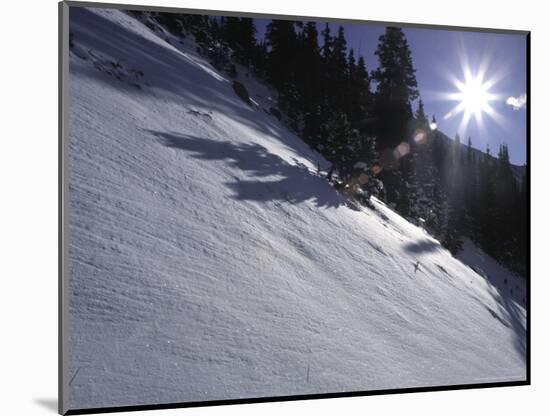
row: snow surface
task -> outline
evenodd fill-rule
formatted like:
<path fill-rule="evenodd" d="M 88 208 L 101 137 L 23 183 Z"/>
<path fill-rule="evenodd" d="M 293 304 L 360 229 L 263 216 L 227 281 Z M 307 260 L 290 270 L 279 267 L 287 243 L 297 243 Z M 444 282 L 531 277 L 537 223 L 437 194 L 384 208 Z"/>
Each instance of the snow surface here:
<path fill-rule="evenodd" d="M 117 10 L 70 8 L 70 27 L 76 46 L 71 50 L 70 69 L 71 122 L 70 129 L 70 408 L 114 406 L 475 383 L 526 379 L 524 280 L 509 273 L 467 240 L 459 262 L 432 237 L 375 200 L 373 208 L 353 209 L 316 171 L 328 164 L 267 111 L 271 92 L 239 68 L 239 81 L 246 85 L 256 105 L 248 106 L 235 95 L 229 79 L 197 54 L 190 38 L 183 44 Z"/>

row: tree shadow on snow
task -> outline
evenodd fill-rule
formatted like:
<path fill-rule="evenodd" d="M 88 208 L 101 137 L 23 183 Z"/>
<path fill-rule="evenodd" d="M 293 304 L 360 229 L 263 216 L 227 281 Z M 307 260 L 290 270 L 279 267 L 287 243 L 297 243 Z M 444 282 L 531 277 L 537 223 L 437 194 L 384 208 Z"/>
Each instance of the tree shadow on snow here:
<path fill-rule="evenodd" d="M 488 305 L 486 301 L 473 296 L 472 297 L 483 305 L 487 311 L 495 320 L 495 325 L 502 325 L 510 329 L 514 334 L 513 338 L 514 346 L 518 354 L 526 364 L 527 356 L 527 348 L 526 319 L 525 311 L 520 308 L 518 300 L 514 299 L 514 295 L 509 292 L 506 287 L 502 286 L 501 282 L 494 281 L 499 280 L 501 276 L 494 276 L 491 278 L 482 275 L 487 281 L 487 285 L 496 290 L 489 290 L 488 292 L 496 303 L 496 307 L 493 303 Z"/>
<path fill-rule="evenodd" d="M 70 74 L 79 74 L 105 84 L 114 89 L 123 89 L 130 92 L 137 103 L 149 95 L 162 97 L 162 101 L 174 104 L 174 108 L 183 107 L 182 112 L 192 108 L 211 111 L 214 118 L 222 114 L 259 132 L 276 137 L 284 145 L 307 157 L 311 156 L 311 151 L 305 143 L 291 134 L 287 134 L 286 128 L 276 121 L 273 116 L 265 114 L 261 109 L 251 107 L 242 102 L 234 93 L 229 78 L 209 65 L 206 58 L 196 60 L 191 54 L 179 49 L 183 46 L 164 43 L 162 35 L 156 32 L 156 42 L 152 40 L 155 36 L 148 38 L 89 9 L 83 8 L 73 8 L 71 12 L 71 31 L 74 36 L 74 42 L 81 50 L 99 55 L 112 62 L 119 62 L 125 67 L 143 71 L 144 75 L 140 89 L 111 77 L 99 71 L 89 62 L 79 65 L 71 65 Z M 132 25 L 138 27 L 143 24 L 135 20 Z M 147 105 L 148 101 L 143 101 L 143 105 Z"/>
<path fill-rule="evenodd" d="M 237 143 L 228 141 L 222 141 L 163 132 L 151 131 L 164 146 L 186 151 L 194 158 L 213 161 L 223 161 L 233 168 L 239 169 L 254 179 L 244 179 L 234 176 L 232 181 L 227 181 L 223 184 L 233 191 L 235 199 L 242 200 L 265 202 L 270 201 L 284 201 L 295 204 L 311 200 L 319 207 L 335 208 L 345 204 L 346 199 L 338 194 L 325 179 L 319 176 L 300 163 L 291 164 L 258 144 Z M 279 177 L 273 180 L 273 176 Z"/>
<path fill-rule="evenodd" d="M 525 311 L 519 306 L 525 298 L 525 293 L 519 276 L 505 278 L 500 275 L 497 270 L 490 268 L 485 269 L 469 263 L 463 259 L 456 258 L 482 277 L 486 282 L 489 288 L 488 292 L 496 303 L 496 306 L 492 303 L 488 304 L 486 300 L 479 297 L 470 292 L 470 297 L 475 301 L 480 303 L 490 316 L 495 319 L 495 325 L 502 325 L 513 332 L 513 338 L 514 346 L 519 356 L 526 362 L 527 342 L 526 336 Z M 432 253 L 443 247 L 438 242 L 427 239 L 422 239 L 417 241 L 408 243 L 403 246 L 404 250 L 413 255 Z M 452 279 L 454 278 L 442 265 L 435 264 L 441 273 L 441 276 Z"/>
<path fill-rule="evenodd" d="M 404 249 L 408 252 L 416 254 L 426 253 L 436 251 L 440 246 L 440 244 L 431 240 L 426 239 L 416 242 L 412 242 L 405 245 Z"/>
<path fill-rule="evenodd" d="M 497 289 L 495 293 L 490 293 L 498 305 L 498 310 L 499 314 L 498 321 L 513 330 L 515 334 L 514 341 L 516 349 L 520 355 L 526 361 L 527 346 L 526 345 L 527 340 L 525 318 L 524 313 L 518 305 L 517 300 L 515 302 L 513 295 L 505 288 L 498 285 L 492 285 Z M 495 317 L 495 313 L 492 311 L 489 312 Z"/>
<path fill-rule="evenodd" d="M 486 300 L 476 299 L 486 307 L 488 313 L 498 322 L 504 326 L 511 329 L 514 333 L 514 342 L 516 350 L 526 363 L 527 345 L 526 322 L 527 315 L 526 308 L 526 283 L 525 278 L 513 273 L 504 273 L 504 268 L 489 257 L 471 256 L 459 255 L 458 258 L 462 263 L 468 266 L 475 272 L 484 279 L 488 287 L 488 292 L 494 300 L 494 303 L 487 304 Z M 472 249 L 478 250 L 477 246 Z"/>

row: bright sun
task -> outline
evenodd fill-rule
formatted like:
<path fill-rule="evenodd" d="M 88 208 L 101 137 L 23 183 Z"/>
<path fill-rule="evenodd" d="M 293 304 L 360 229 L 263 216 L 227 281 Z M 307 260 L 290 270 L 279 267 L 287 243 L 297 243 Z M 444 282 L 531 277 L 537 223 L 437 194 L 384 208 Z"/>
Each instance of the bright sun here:
<path fill-rule="evenodd" d="M 473 113 L 476 117 L 480 117 L 481 113 L 488 110 L 488 107 L 491 97 L 488 91 L 488 87 L 486 83 L 484 84 L 479 77 L 466 79 L 465 82 L 458 85 L 459 91 L 457 98 L 460 100 L 460 104 L 461 110 L 463 110 L 471 116 Z"/>
<path fill-rule="evenodd" d="M 491 87 L 496 83 L 496 79 L 485 79 L 485 70 L 479 70 L 475 75 L 467 65 L 463 66 L 464 71 L 462 80 L 453 77 L 452 82 L 456 89 L 454 93 L 450 93 L 446 94 L 446 99 L 457 102 L 457 104 L 443 118 L 448 119 L 462 113 L 462 119 L 458 130 L 463 133 L 466 129 L 471 121 L 472 117 L 476 119 L 478 126 L 483 127 L 483 115 L 486 114 L 497 121 L 500 117 L 491 106 L 491 102 L 499 98 L 498 96 L 490 91 Z"/>

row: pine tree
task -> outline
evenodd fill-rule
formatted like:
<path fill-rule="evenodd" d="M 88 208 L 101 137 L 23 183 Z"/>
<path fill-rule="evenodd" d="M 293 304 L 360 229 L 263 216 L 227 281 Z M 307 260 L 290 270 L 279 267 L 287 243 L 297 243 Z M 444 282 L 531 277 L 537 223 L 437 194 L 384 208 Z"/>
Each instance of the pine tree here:
<path fill-rule="evenodd" d="M 284 20 L 272 20 L 267 26 L 265 38 L 268 49 L 268 59 L 270 67 L 268 74 L 269 81 L 280 91 L 284 90 L 285 86 L 294 82 L 294 71 L 295 67 L 294 63 L 296 55 L 297 37 L 293 22 Z"/>
<path fill-rule="evenodd" d="M 419 208 L 418 204 L 419 198 L 418 180 L 416 170 L 417 154 L 412 152 L 401 158 L 400 162 L 399 171 L 402 180 L 399 185 L 399 198 L 397 202 L 397 209 L 403 216 L 416 219 L 420 216 Z"/>
<path fill-rule="evenodd" d="M 420 98 L 418 102 L 418 106 L 415 114 L 415 118 L 422 126 L 427 125 L 428 121 L 426 115 L 425 116 L 424 105 L 422 99 Z"/>
<path fill-rule="evenodd" d="M 343 91 L 343 108 L 348 117 L 353 124 L 355 121 L 352 116 L 354 107 L 358 105 L 358 92 L 356 88 L 355 89 L 357 78 L 356 79 L 357 66 L 355 56 L 353 48 L 351 48 L 348 53 L 346 60 L 345 71 L 344 73 L 345 77 L 345 85 Z"/>
<path fill-rule="evenodd" d="M 435 164 L 435 137 L 436 133 L 425 129 L 420 131 L 421 136 L 421 140 L 414 147 L 413 159 L 416 178 L 416 207 L 415 209 L 416 215 L 426 221 L 431 217 L 435 215 L 437 211 L 436 200 L 436 183 L 437 179 L 440 175 Z"/>
<path fill-rule="evenodd" d="M 322 90 L 323 101 L 321 104 L 323 113 L 328 114 L 330 113 L 330 109 L 332 105 L 332 95 L 333 87 L 332 89 L 333 74 L 331 69 L 333 52 L 333 40 L 330 27 L 327 22 L 322 32 L 323 42 L 321 53 L 323 67 Z"/>
<path fill-rule="evenodd" d="M 326 64 L 331 58 L 332 52 L 332 40 L 330 27 L 328 23 L 326 23 L 324 28 L 322 32 L 323 39 L 322 56 Z"/>
<path fill-rule="evenodd" d="M 483 249 L 490 255 L 495 256 L 497 251 L 496 246 L 496 237 L 495 232 L 496 228 L 495 217 L 497 204 L 495 190 L 495 176 L 494 165 L 489 146 L 487 146 L 486 151 L 479 166 L 479 171 L 478 175 L 479 181 L 479 192 L 477 198 L 477 214 L 475 217 L 475 230 L 478 237 L 478 241 Z"/>
<path fill-rule="evenodd" d="M 183 27 L 182 18 L 181 14 L 171 13 L 157 13 L 155 16 L 155 20 L 167 30 L 174 35 L 177 36 L 181 35 Z"/>
<path fill-rule="evenodd" d="M 252 58 L 252 65 L 256 74 L 257 75 L 262 78 L 266 77 L 266 72 L 268 67 L 267 60 L 268 53 L 267 48 L 265 41 L 261 41 L 255 45 Z"/>
<path fill-rule="evenodd" d="M 256 45 L 256 29 L 253 19 L 249 18 L 225 17 L 222 21 L 222 26 L 221 28 L 222 36 L 225 41 L 234 52 L 235 59 L 239 62 L 245 65 L 250 65 L 255 55 Z"/>
<path fill-rule="evenodd" d="M 333 44 L 332 57 L 336 65 L 339 70 L 339 75 L 345 74 L 346 68 L 346 59 L 347 43 L 345 37 L 345 32 L 343 26 L 339 26 L 338 30 L 337 35 L 333 40 Z"/>
<path fill-rule="evenodd" d="M 365 87 L 369 88 L 369 84 L 370 82 L 369 77 L 364 58 L 363 56 L 360 56 L 357 63 L 357 78 L 362 81 L 366 83 Z"/>
<path fill-rule="evenodd" d="M 370 88 L 370 79 L 363 55 L 357 61 L 355 72 L 355 80 L 353 84 L 352 91 L 354 91 L 354 104 L 350 116 L 353 123 L 361 126 L 361 129 L 369 135 L 374 135 L 375 133 L 372 123 L 373 98 Z"/>
<path fill-rule="evenodd" d="M 495 208 L 495 214 L 494 223 L 501 225 L 493 231 L 497 238 L 494 249 L 497 258 L 508 263 L 513 260 L 513 255 L 516 250 L 517 236 L 516 230 L 517 218 L 517 202 L 519 199 L 519 192 L 517 184 L 512 171 L 509 159 L 509 153 L 507 145 L 501 145 L 499 149 L 495 172 L 495 197 L 498 202 Z M 501 224 L 506 224 L 505 228 Z"/>
<path fill-rule="evenodd" d="M 353 129 L 345 113 L 341 111 L 337 111 L 327 121 L 324 126 L 324 135 L 326 138 L 324 150 L 324 154 L 338 172 L 340 179 L 344 182 L 348 180 L 354 162 L 358 160 L 360 148 L 359 134 L 357 130 Z"/>
<path fill-rule="evenodd" d="M 300 45 L 299 62 L 297 66 L 297 82 L 301 100 L 301 105 L 304 120 L 303 133 L 305 140 L 314 147 L 317 147 L 320 141 L 320 127 L 322 122 L 321 118 L 320 109 L 322 78 L 323 73 L 320 49 L 318 42 L 318 37 L 317 26 L 315 22 L 307 22 L 304 26 L 300 39 Z"/>
<path fill-rule="evenodd" d="M 377 118 L 377 135 L 381 146 L 394 147 L 407 136 L 407 125 L 412 116 L 411 102 L 418 97 L 417 83 L 409 47 L 402 29 L 394 27 L 387 27 L 385 33 L 380 37 L 377 49 L 375 53 L 378 57 L 380 64 L 379 68 L 373 73 L 373 77 L 377 82 L 377 86 L 375 98 L 375 114 Z"/>
<path fill-rule="evenodd" d="M 332 54 L 328 69 L 331 75 L 331 96 L 333 99 L 333 105 L 338 108 L 345 109 L 347 105 L 346 100 L 346 93 L 348 65 L 347 56 L 347 44 L 344 32 L 344 28 L 340 25 L 337 35 L 333 40 L 333 47 Z"/>
<path fill-rule="evenodd" d="M 249 18 L 241 18 L 240 24 L 239 39 L 238 43 L 240 51 L 240 55 L 239 57 L 242 62 L 247 65 L 251 64 L 254 55 L 256 44 L 256 28 L 253 19 Z"/>
<path fill-rule="evenodd" d="M 266 44 L 268 48 L 268 69 L 266 74 L 269 82 L 275 87 L 278 93 L 278 103 L 280 108 L 287 116 L 289 120 L 291 129 L 298 130 L 300 114 L 299 108 L 299 95 L 296 82 L 298 39 L 294 22 L 282 20 L 273 20 L 267 25 L 266 36 Z"/>
<path fill-rule="evenodd" d="M 356 61 L 354 52 L 353 48 L 350 48 L 348 55 L 347 62 L 347 76 L 349 81 L 355 80 L 357 67 L 356 66 Z"/>
<path fill-rule="evenodd" d="M 386 152 L 391 151 L 403 141 L 407 141 L 410 134 L 409 124 L 412 118 L 411 102 L 418 97 L 417 84 L 411 56 L 407 41 L 403 32 L 400 28 L 392 27 L 387 27 L 385 33 L 380 37 L 377 49 L 375 53 L 378 57 L 380 64 L 378 69 L 373 72 L 373 79 L 377 82 L 377 86 L 374 101 L 375 131 L 379 148 Z M 398 171 L 390 171 L 386 170 L 383 177 L 388 203 L 398 203 L 407 199 L 403 194 L 406 178 Z M 401 202 L 402 206 L 408 205 Z"/>
<path fill-rule="evenodd" d="M 234 17 L 228 16 L 230 17 L 224 17 L 223 24 L 223 37 L 230 47 L 234 47 L 238 44 L 239 38 L 240 24 L 240 20 L 238 17 Z"/>
<path fill-rule="evenodd" d="M 465 191 L 464 198 L 464 206 L 465 210 L 464 217 L 464 234 L 475 240 L 474 217 L 476 214 L 476 201 L 475 199 L 478 193 L 477 166 L 470 136 L 468 141 L 465 166 L 464 171 L 464 179 L 465 183 L 464 187 Z"/>
<path fill-rule="evenodd" d="M 524 171 L 521 182 L 519 195 L 518 196 L 518 207 L 517 214 L 518 218 L 517 225 L 517 243 L 516 260 L 514 265 L 516 270 L 523 275 L 527 275 L 527 267 L 528 261 L 527 254 L 529 226 L 529 222 L 528 218 L 529 188 L 528 169 L 527 164 L 523 166 Z"/>
<path fill-rule="evenodd" d="M 445 162 L 440 167 L 442 176 L 444 193 L 446 197 L 441 207 L 441 213 L 444 218 L 444 228 L 440 231 L 443 244 L 454 254 L 458 252 L 462 245 L 462 236 L 465 235 L 466 228 L 465 219 L 466 215 L 465 206 L 465 197 L 466 193 L 464 171 L 464 161 L 462 155 L 462 147 L 460 136 L 456 133 L 455 138 L 450 146 L 442 147 Z"/>

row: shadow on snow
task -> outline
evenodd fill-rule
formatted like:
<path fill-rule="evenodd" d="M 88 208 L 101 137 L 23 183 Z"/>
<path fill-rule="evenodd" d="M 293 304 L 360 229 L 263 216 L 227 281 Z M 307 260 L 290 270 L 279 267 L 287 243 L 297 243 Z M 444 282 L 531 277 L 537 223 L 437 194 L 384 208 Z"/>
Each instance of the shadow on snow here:
<path fill-rule="evenodd" d="M 93 78 L 115 89 L 124 89 L 130 92 L 138 102 L 141 96 L 161 94 L 163 101 L 172 102 L 175 108 L 183 105 L 187 109 L 207 109 L 212 112 L 214 117 L 219 113 L 263 133 L 276 136 L 282 144 L 296 151 L 307 158 L 311 151 L 303 141 L 286 132 L 272 116 L 266 114 L 260 109 L 251 107 L 242 102 L 233 92 L 230 81 L 221 75 L 215 77 L 211 74 L 217 71 L 208 64 L 204 57 L 200 63 L 188 53 L 181 49 L 181 45 L 165 43 L 161 34 L 155 33 L 157 43 L 86 8 L 72 8 L 71 13 L 71 31 L 74 36 L 74 43 L 84 50 L 100 54 L 106 59 L 123 64 L 125 67 L 143 71 L 144 79 L 148 86 L 142 85 L 143 89 L 137 89 L 99 71 L 89 62 L 78 65 L 71 65 L 71 73 Z M 135 26 L 143 25 L 135 20 Z M 109 32 L 109 38 L 103 35 Z"/>
<path fill-rule="evenodd" d="M 311 200 L 319 207 L 330 207 L 335 208 L 345 204 L 346 200 L 343 196 L 338 195 L 326 180 L 298 162 L 291 164 L 269 151 L 261 145 L 253 143 L 249 144 L 215 140 L 163 132 L 149 131 L 159 138 L 161 143 L 168 147 L 184 150 L 197 159 L 225 161 L 229 166 L 239 169 L 248 175 L 259 179 L 241 179 L 235 176 L 234 181 L 224 182 L 226 186 L 234 192 L 234 199 L 263 202 L 270 201 L 284 201 L 294 204 Z M 273 176 L 280 177 L 273 180 Z"/>
<path fill-rule="evenodd" d="M 424 240 L 421 240 L 417 242 L 412 242 L 405 244 L 404 248 L 407 252 L 415 254 L 427 253 L 435 251 L 442 246 L 437 242 L 428 239 Z"/>
<path fill-rule="evenodd" d="M 496 312 L 487 308 L 490 314 L 503 324 L 513 330 L 515 334 L 514 342 L 517 350 L 525 361 L 527 352 L 526 341 L 527 343 L 525 318 L 524 313 L 519 306 L 519 299 L 514 299 L 513 292 L 510 291 L 508 284 L 503 282 L 499 276 L 486 277 L 488 285 L 492 285 L 495 291 L 490 291 L 491 295 L 498 306 L 498 317 Z M 512 281 L 508 283 L 512 286 Z M 522 277 L 516 277 L 518 280 Z"/>

